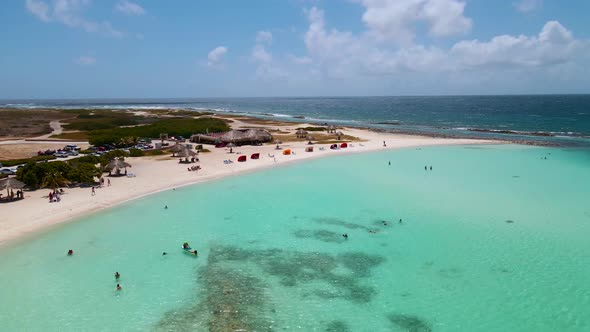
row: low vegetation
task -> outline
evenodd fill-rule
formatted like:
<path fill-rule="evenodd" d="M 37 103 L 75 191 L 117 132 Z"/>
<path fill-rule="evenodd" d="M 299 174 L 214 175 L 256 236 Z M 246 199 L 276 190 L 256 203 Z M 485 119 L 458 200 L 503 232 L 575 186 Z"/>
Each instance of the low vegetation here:
<path fill-rule="evenodd" d="M 0 137 L 29 137 L 42 135 L 50 133 L 52 130 L 49 125 L 49 121 L 60 119 L 64 117 L 59 111 L 35 110 L 7 109 L 0 109 Z"/>
<path fill-rule="evenodd" d="M 30 163 L 35 163 L 40 161 L 51 160 L 56 159 L 56 157 L 52 155 L 47 155 L 49 156 L 35 156 L 30 158 L 22 159 L 4 160 L 0 161 L 0 162 L 3 166 L 4 167 L 10 167 L 23 164 Z"/>
<path fill-rule="evenodd" d="M 305 127 L 301 128 L 297 128 L 297 130 L 301 129 L 310 132 L 314 131 L 312 132 L 326 131 L 327 128 L 325 127 Z"/>
<path fill-rule="evenodd" d="M 191 119 L 181 118 L 161 119 L 154 123 L 144 126 L 121 128 L 115 128 L 104 130 L 97 130 L 89 132 L 89 143 L 96 146 L 108 144 L 116 146 L 126 146 L 133 145 L 138 137 L 158 137 L 162 133 L 166 133 L 170 136 L 183 136 L 188 137 L 193 134 L 199 133 L 227 131 L 231 128 L 223 121 L 219 119 L 204 117 L 206 118 Z"/>

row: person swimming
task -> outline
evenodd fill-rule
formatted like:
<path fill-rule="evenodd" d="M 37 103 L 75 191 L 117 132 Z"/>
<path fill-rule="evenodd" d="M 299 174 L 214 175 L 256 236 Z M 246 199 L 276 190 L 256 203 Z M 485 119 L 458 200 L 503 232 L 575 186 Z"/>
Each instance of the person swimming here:
<path fill-rule="evenodd" d="M 70 256 L 74 254 L 74 251 L 71 249 L 69 249 L 67 253 L 68 256 Z"/>
<path fill-rule="evenodd" d="M 119 272 L 115 272 L 115 274 L 114 275 L 117 280 L 121 277 L 120 276 Z"/>
<path fill-rule="evenodd" d="M 168 209 L 168 207 L 169 206 L 165 205 L 164 209 Z"/>
<path fill-rule="evenodd" d="M 189 249 L 190 247 L 191 246 L 187 243 L 189 242 L 184 242 L 183 245 L 183 249 Z"/>
<path fill-rule="evenodd" d="M 402 223 L 402 219 L 400 217 L 399 222 L 400 225 Z"/>
<path fill-rule="evenodd" d="M 167 255 L 167 253 L 165 252 L 163 252 L 162 255 Z"/>
<path fill-rule="evenodd" d="M 383 225 L 386 226 L 388 225 L 387 221 L 383 220 L 385 221 L 382 221 Z"/>
<path fill-rule="evenodd" d="M 342 234 L 342 237 L 346 239 L 348 239 L 348 234 L 344 233 L 346 234 Z"/>
<path fill-rule="evenodd" d="M 116 289 L 118 291 L 122 290 L 122 286 L 121 288 L 120 284 L 117 284 Z"/>

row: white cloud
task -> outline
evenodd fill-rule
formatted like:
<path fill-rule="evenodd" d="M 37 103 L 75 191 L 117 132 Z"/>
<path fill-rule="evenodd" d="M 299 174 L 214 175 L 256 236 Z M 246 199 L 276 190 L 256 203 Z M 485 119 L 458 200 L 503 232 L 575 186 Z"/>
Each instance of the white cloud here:
<path fill-rule="evenodd" d="M 272 41 L 272 33 L 269 31 L 259 31 L 257 34 L 256 38 L 256 42 L 259 43 L 266 43 L 270 44 Z"/>
<path fill-rule="evenodd" d="M 50 3 L 46 1 L 36 0 L 26 0 L 25 5 L 26 9 L 41 20 L 45 22 L 57 22 L 72 28 L 80 28 L 90 33 L 98 33 L 118 38 L 123 37 L 123 33 L 113 27 L 109 21 L 98 22 L 85 19 L 81 14 L 90 4 L 91 0 L 54 0 Z"/>
<path fill-rule="evenodd" d="M 542 6 L 542 0 L 521 0 L 521 1 L 513 3 L 514 7 L 519 11 L 523 13 L 527 13 L 532 12 L 538 9 Z"/>
<path fill-rule="evenodd" d="M 257 44 L 252 51 L 252 58 L 256 61 L 260 62 L 267 63 L 272 61 L 272 55 L 267 51 L 263 45 Z"/>
<path fill-rule="evenodd" d="M 425 23 L 431 35 L 437 37 L 443 37 L 466 33 L 471 29 L 472 20 L 464 16 L 465 2 L 458 0 L 356 0 L 366 7 L 362 19 L 374 36 L 383 41 L 392 40 L 402 43 L 411 43 L 414 38 L 416 25 Z"/>
<path fill-rule="evenodd" d="M 311 58 L 307 56 L 303 56 L 299 57 L 294 55 L 289 55 L 288 58 L 291 63 L 301 65 L 307 64 L 311 64 L 313 62 Z"/>
<path fill-rule="evenodd" d="M 80 56 L 74 60 L 75 63 L 79 65 L 87 66 L 96 64 L 97 61 L 95 57 L 89 56 Z"/>
<path fill-rule="evenodd" d="M 517 36 L 503 35 L 495 37 L 487 42 L 480 42 L 476 40 L 458 42 L 451 48 L 450 53 L 460 65 L 469 67 L 478 66 L 543 66 L 564 63 L 571 59 L 580 48 L 582 44 L 574 39 L 571 32 L 556 21 L 550 21 L 545 24 L 538 36 Z"/>
<path fill-rule="evenodd" d="M 504 35 L 495 37 L 488 41 L 469 40 L 459 41 L 448 49 L 414 44 L 393 45 L 383 43 L 381 37 L 371 33 L 354 34 L 326 28 L 322 11 L 314 7 L 307 11 L 309 26 L 304 38 L 308 52 L 309 62 L 317 63 L 321 72 L 328 77 L 333 78 L 354 77 L 358 75 L 383 76 L 404 73 L 433 73 L 456 72 L 466 70 L 476 70 L 485 71 L 492 67 L 496 69 L 547 67 L 572 61 L 581 54 L 583 49 L 588 49 L 588 44 L 575 39 L 570 31 L 556 21 L 548 21 L 537 36 L 518 36 Z"/>
<path fill-rule="evenodd" d="M 215 67 L 220 66 L 225 55 L 228 51 L 228 48 L 224 46 L 218 46 L 209 52 L 207 57 L 208 61 L 207 60 L 207 65 L 211 67 Z"/>
<path fill-rule="evenodd" d="M 41 20 L 45 22 L 49 22 L 50 21 L 49 14 L 49 7 L 46 2 L 35 0 L 26 0 L 25 4 L 27 9 Z"/>
<path fill-rule="evenodd" d="M 115 6 L 115 10 L 125 14 L 130 15 L 140 16 L 145 14 L 145 9 L 138 4 L 125 0 L 123 0 L 118 2 Z"/>

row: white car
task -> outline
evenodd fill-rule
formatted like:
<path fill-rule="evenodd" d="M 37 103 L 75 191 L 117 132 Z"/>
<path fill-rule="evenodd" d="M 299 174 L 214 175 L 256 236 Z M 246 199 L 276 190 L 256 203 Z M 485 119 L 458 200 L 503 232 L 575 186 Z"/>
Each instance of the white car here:
<path fill-rule="evenodd" d="M 55 152 L 55 157 L 60 158 L 67 158 L 69 156 L 67 152 L 65 151 Z"/>
<path fill-rule="evenodd" d="M 16 168 L 4 168 L 0 169 L 0 174 L 15 175 L 16 173 Z"/>

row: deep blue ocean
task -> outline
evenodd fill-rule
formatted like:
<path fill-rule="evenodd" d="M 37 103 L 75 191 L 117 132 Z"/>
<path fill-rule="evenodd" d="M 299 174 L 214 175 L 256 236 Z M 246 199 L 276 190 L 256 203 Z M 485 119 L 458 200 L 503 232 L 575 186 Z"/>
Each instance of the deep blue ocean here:
<path fill-rule="evenodd" d="M 279 118 L 283 120 L 325 123 L 374 128 L 397 132 L 427 134 L 441 136 L 476 137 L 486 137 L 572 146 L 590 146 L 590 95 L 526 95 L 520 96 L 438 96 L 416 97 L 302 97 L 268 98 L 210 98 L 188 99 L 104 99 L 82 100 L 0 100 L 0 107 L 35 108 L 97 108 L 112 109 L 174 108 L 202 110 L 211 109 L 217 112 L 243 114 L 265 118 Z"/>

